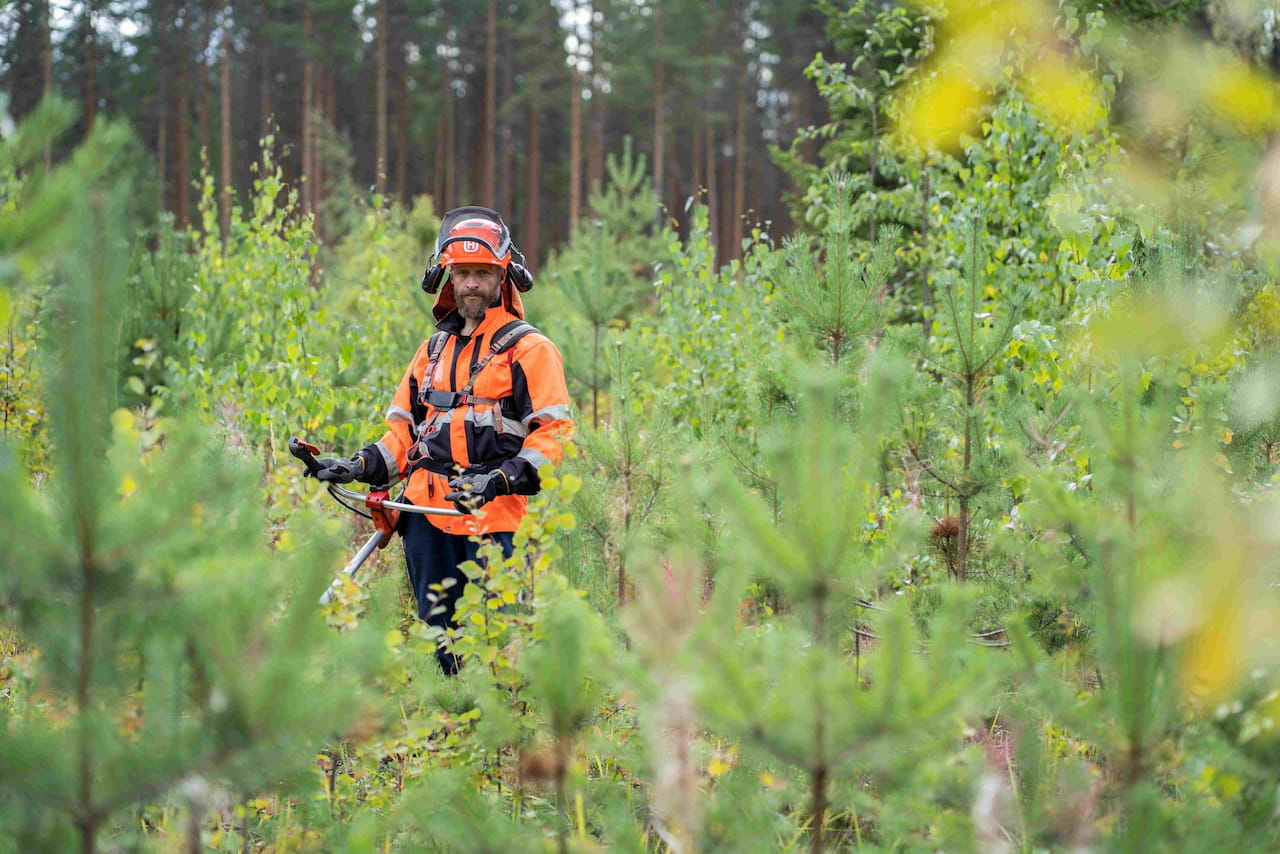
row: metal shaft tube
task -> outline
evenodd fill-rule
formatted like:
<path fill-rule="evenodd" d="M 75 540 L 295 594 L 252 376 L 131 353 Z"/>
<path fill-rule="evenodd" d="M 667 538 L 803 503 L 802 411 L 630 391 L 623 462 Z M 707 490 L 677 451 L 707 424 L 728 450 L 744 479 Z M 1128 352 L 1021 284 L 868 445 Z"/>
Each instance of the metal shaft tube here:
<path fill-rule="evenodd" d="M 383 531 L 376 531 L 347 565 L 343 568 L 341 576 L 333 581 L 319 600 L 320 605 L 327 605 L 331 600 L 333 595 L 342 585 L 342 576 L 346 576 L 354 579 L 356 573 L 362 565 L 387 537 Z"/>

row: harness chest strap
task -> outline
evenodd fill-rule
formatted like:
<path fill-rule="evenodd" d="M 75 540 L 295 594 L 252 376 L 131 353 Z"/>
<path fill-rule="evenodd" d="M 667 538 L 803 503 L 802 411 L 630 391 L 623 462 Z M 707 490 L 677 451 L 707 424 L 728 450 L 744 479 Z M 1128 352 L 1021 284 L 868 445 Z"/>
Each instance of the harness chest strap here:
<path fill-rule="evenodd" d="M 482 370 L 497 356 L 509 350 L 524 337 L 538 330 L 524 320 L 515 320 L 501 327 L 494 336 L 488 352 L 472 366 L 469 377 L 462 390 L 457 392 L 435 391 L 431 386 L 437 364 L 442 354 L 449 335 L 442 331 L 434 334 L 428 345 L 428 363 L 423 375 L 423 389 L 419 390 L 416 377 L 410 376 L 410 393 L 413 422 L 423 438 L 442 412 L 466 405 L 486 405 L 498 408 L 502 400 L 473 396 L 472 390 Z M 502 433 L 502 417 L 500 410 L 494 413 L 495 429 Z M 426 460 L 423 454 L 416 460 L 410 460 L 411 471 Z M 426 410 L 428 405 L 435 409 L 430 419 L 426 421 Z"/>

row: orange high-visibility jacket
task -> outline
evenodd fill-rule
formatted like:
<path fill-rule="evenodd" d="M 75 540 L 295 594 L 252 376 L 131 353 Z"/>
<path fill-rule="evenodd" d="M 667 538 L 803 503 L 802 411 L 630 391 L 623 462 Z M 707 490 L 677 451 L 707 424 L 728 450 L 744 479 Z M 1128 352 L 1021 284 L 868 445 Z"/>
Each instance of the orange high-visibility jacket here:
<path fill-rule="evenodd" d="M 425 401 L 426 391 L 457 392 L 465 388 L 473 365 L 489 352 L 496 332 L 524 315 L 519 293 L 504 279 L 502 305 L 491 307 L 471 337 L 462 337 L 463 318 L 456 312 L 452 284 L 447 282 L 436 301 L 437 328 L 448 335 L 428 379 L 430 338 L 419 348 L 402 379 L 386 415 L 388 433 L 361 453 L 377 452 L 391 481 L 409 476 L 405 498 L 417 506 L 454 507 L 443 497 L 450 491 L 447 480 L 464 470 L 503 469 L 513 494 L 500 496 L 466 517 L 426 516 L 438 529 L 461 535 L 514 531 L 527 510 L 527 497 L 540 488 L 539 466 L 560 461 L 573 428 L 561 354 L 550 340 L 536 331 L 522 336 L 513 346 L 491 359 L 476 377 L 469 402 L 451 409 L 438 409 Z M 420 394 L 415 402 L 412 388 Z"/>

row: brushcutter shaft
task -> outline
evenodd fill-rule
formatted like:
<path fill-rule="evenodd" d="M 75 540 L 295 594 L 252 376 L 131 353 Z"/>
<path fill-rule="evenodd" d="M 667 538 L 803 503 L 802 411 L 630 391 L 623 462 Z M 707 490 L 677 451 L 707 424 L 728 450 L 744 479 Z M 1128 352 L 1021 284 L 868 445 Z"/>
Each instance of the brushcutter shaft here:
<path fill-rule="evenodd" d="M 343 582 L 342 576 L 348 577 L 354 580 L 355 575 L 359 569 L 368 558 L 388 536 L 383 531 L 376 531 L 344 568 L 340 577 L 334 580 L 319 600 L 321 605 L 328 604 L 336 590 L 340 588 Z"/>

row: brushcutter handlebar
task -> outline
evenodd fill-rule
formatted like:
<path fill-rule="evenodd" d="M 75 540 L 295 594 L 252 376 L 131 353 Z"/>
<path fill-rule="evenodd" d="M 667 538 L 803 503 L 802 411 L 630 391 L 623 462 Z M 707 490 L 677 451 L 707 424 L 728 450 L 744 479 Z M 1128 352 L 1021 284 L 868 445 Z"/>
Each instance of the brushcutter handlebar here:
<path fill-rule="evenodd" d="M 336 498 L 356 501 L 373 511 L 391 510 L 426 515 L 453 516 L 467 515 L 454 508 L 425 507 L 387 500 L 385 490 L 380 491 L 376 490 L 367 494 L 358 492 L 330 483 L 329 492 Z M 290 453 L 307 467 L 307 472 L 313 476 L 321 469 L 315 457 L 320 452 L 319 448 L 296 437 L 290 437 L 288 445 Z"/>

